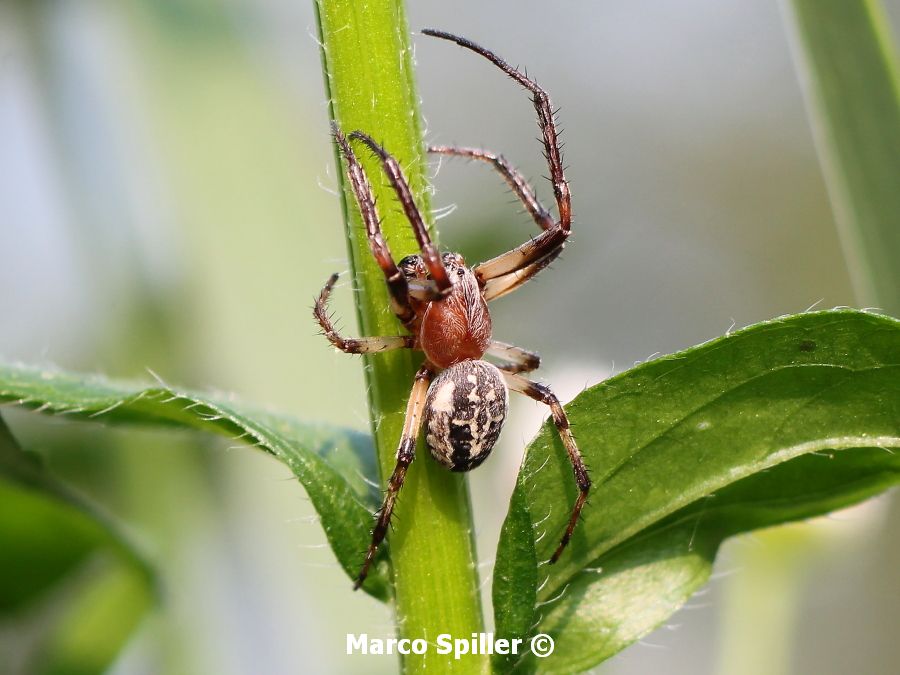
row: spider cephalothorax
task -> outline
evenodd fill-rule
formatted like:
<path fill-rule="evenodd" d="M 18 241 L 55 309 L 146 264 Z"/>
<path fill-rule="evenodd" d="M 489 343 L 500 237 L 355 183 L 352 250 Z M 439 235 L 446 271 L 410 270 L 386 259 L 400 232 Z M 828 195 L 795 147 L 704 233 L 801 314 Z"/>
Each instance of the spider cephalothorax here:
<path fill-rule="evenodd" d="M 332 131 L 346 164 L 347 177 L 365 225 L 370 248 L 386 279 L 392 310 L 410 334 L 384 337 L 344 338 L 337 333 L 328 315 L 327 302 L 338 275 L 331 275 L 313 309 L 327 339 L 342 352 L 361 354 L 405 348 L 423 351 L 426 358 L 416 374 L 397 451 L 397 460 L 355 588 L 362 584 L 390 522 L 393 507 L 415 453 L 416 437 L 424 426 L 426 443 L 433 458 L 451 471 L 468 471 L 480 465 L 489 455 L 498 437 L 507 413 L 509 388 L 548 405 L 572 465 L 579 492 L 566 528 L 550 561 L 555 563 L 571 537 L 591 484 L 562 405 L 549 388 L 519 375 L 539 368 L 540 360 L 536 354 L 492 339 L 492 324 L 487 302 L 517 289 L 558 257 L 571 230 L 570 192 L 564 174 L 550 97 L 533 81 L 489 51 L 465 39 L 441 31 L 426 30 L 422 33 L 454 42 L 485 57 L 530 92 L 537 113 L 559 215 L 558 221 L 541 205 L 526 179 L 501 156 L 479 149 L 429 145 L 430 153 L 473 159 L 491 164 L 521 201 L 543 232 L 515 249 L 470 268 L 459 253 L 439 253 L 432 242 L 398 162 L 366 133 L 355 131 L 346 137 L 335 124 Z M 380 230 L 379 219 L 369 181 L 349 143 L 356 140 L 369 148 L 379 159 L 416 236 L 420 252 L 395 263 Z M 499 359 L 498 366 L 485 361 L 485 355 Z"/>

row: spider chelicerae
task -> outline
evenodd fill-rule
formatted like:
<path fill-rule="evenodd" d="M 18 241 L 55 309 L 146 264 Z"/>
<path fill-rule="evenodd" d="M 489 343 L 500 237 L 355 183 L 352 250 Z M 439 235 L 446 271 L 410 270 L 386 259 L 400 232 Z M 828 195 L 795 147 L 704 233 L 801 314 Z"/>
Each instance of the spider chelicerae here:
<path fill-rule="evenodd" d="M 373 530 L 372 538 L 354 587 L 361 587 L 377 550 L 387 532 L 395 502 L 415 453 L 416 439 L 424 423 L 426 443 L 434 459 L 452 471 L 466 472 L 480 465 L 492 451 L 507 413 L 509 388 L 548 405 L 570 460 L 579 492 L 566 528 L 549 562 L 556 562 L 569 541 L 592 485 L 562 405 L 548 387 L 521 376 L 540 367 L 540 356 L 519 347 L 493 340 L 488 302 L 516 290 L 558 257 L 571 231 L 570 192 L 564 173 L 553 109 L 548 94 L 531 79 L 488 50 L 464 38 L 428 28 L 423 34 L 450 41 L 483 56 L 530 92 L 538 119 L 559 217 L 557 221 L 541 204 L 530 184 L 501 155 L 466 147 L 428 146 L 429 153 L 475 160 L 490 164 L 513 190 L 542 232 L 515 249 L 469 268 L 459 253 L 440 253 L 434 246 L 397 160 L 367 134 L 357 130 L 347 136 L 333 123 L 333 133 L 346 165 L 347 176 L 366 228 L 370 248 L 386 279 L 391 309 L 410 334 L 397 336 L 346 338 L 339 335 L 329 317 L 327 301 L 339 275 L 332 275 L 315 303 L 314 314 L 329 342 L 344 353 L 367 354 L 397 349 L 423 350 L 425 359 L 415 376 L 397 451 L 397 461 Z M 381 232 L 375 201 L 368 179 L 355 155 L 350 141 L 360 142 L 378 157 L 416 236 L 421 253 L 395 262 Z M 501 360 L 497 367 L 483 359 L 486 354 Z"/>

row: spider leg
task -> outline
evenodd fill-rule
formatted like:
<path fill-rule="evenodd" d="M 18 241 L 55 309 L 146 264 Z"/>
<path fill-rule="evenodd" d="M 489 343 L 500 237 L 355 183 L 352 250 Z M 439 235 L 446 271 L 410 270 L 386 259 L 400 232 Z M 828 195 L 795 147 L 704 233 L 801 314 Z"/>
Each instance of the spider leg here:
<path fill-rule="evenodd" d="M 433 245 L 421 215 L 415 203 L 408 183 L 396 159 L 389 154 L 385 149 L 366 134 L 360 131 L 355 131 L 350 134 L 350 138 L 364 143 L 380 159 L 385 173 L 389 180 L 412 227 L 421 251 L 423 261 L 426 266 L 431 277 L 441 295 L 445 295 L 451 287 L 451 282 L 442 262 L 438 249 Z"/>
<path fill-rule="evenodd" d="M 565 411 L 557 398 L 548 387 L 509 372 L 502 373 L 510 389 L 521 393 L 550 407 L 553 419 L 572 465 L 575 479 L 579 492 L 566 528 L 556 549 L 549 561 L 551 564 L 557 561 L 570 539 L 588 495 L 591 485 L 586 466 L 574 440 Z"/>
<path fill-rule="evenodd" d="M 489 279 L 484 283 L 483 294 L 486 301 L 491 301 L 512 292 L 528 281 L 553 262 L 563 250 L 562 245 L 552 251 L 549 255 L 522 269 L 511 272 L 507 274 Z"/>
<path fill-rule="evenodd" d="M 413 348 L 415 343 L 414 335 L 352 338 L 344 338 L 338 334 L 328 313 L 327 302 L 339 275 L 335 272 L 327 281 L 315 303 L 313 310 L 315 318 L 321 327 L 325 336 L 333 346 L 343 352 L 351 354 L 363 354 L 387 351 L 404 348 Z"/>
<path fill-rule="evenodd" d="M 540 357 L 538 354 L 510 344 L 498 341 L 491 341 L 490 345 L 486 353 L 492 356 L 502 359 L 505 363 L 499 366 L 499 369 L 511 373 L 521 373 L 533 371 L 540 367 Z"/>
<path fill-rule="evenodd" d="M 394 261 L 380 228 L 380 221 L 371 187 L 364 171 L 345 136 L 336 123 L 332 122 L 332 132 L 347 166 L 347 176 L 366 228 L 370 249 L 378 265 L 383 271 L 390 296 L 391 309 L 401 322 L 408 325 L 415 317 L 415 312 L 411 305 L 407 280 Z"/>
<path fill-rule="evenodd" d="M 428 146 L 428 153 L 465 158 L 484 162 L 490 165 L 497 171 L 523 204 L 537 225 L 543 230 L 547 230 L 553 227 L 554 221 L 552 216 L 539 201 L 534 190 L 521 173 L 502 156 L 486 150 L 464 147 L 442 146 Z"/>
<path fill-rule="evenodd" d="M 432 366 L 427 362 L 417 371 L 407 407 L 403 430 L 397 452 L 397 463 L 389 481 L 383 504 L 377 515 L 377 520 L 372 533 L 372 539 L 365 556 L 364 562 L 354 585 L 354 590 L 360 588 L 368 574 L 369 569 L 379 546 L 386 536 L 396 499 L 405 479 L 407 470 L 415 457 L 415 447 L 422 420 L 428 387 L 433 374 Z"/>
<path fill-rule="evenodd" d="M 553 108 L 548 94 L 534 81 L 492 52 L 464 38 L 441 31 L 424 29 L 423 34 L 454 42 L 458 45 L 481 55 L 530 92 L 537 115 L 555 198 L 559 213 L 559 221 L 543 231 L 539 236 L 503 254 L 476 266 L 473 270 L 482 285 L 492 279 L 530 268 L 532 277 L 545 266 L 530 267 L 550 256 L 555 257 L 569 236 L 571 224 L 571 201 L 569 187 L 565 178 L 557 129 L 555 125 Z"/>

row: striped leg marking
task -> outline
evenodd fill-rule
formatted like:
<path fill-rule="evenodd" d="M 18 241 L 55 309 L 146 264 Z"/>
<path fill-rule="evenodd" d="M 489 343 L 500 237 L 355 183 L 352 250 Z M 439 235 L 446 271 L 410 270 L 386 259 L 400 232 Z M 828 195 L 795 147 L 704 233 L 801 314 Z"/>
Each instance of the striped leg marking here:
<path fill-rule="evenodd" d="M 523 373 L 532 371 L 539 368 L 541 362 L 538 354 L 510 344 L 498 341 L 491 341 L 487 354 L 503 360 L 505 363 L 498 366 L 500 370 L 512 373 Z"/>

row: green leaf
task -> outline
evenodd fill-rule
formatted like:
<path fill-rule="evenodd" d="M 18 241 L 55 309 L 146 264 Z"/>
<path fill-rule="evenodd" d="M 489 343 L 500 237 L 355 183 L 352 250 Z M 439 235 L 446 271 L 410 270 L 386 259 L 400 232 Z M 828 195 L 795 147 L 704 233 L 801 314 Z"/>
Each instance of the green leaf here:
<path fill-rule="evenodd" d="M 528 635 L 534 624 L 534 609 L 537 599 L 539 566 L 533 537 L 527 535 L 534 527 L 523 490 L 516 490 L 512 496 L 509 510 L 498 545 L 498 556 L 495 563 L 492 596 L 496 625 L 499 637 L 514 638 Z M 495 672 L 503 672 L 517 660 L 516 654 L 501 655 L 496 654 L 493 663 Z"/>
<path fill-rule="evenodd" d="M 48 675 L 101 673 L 108 667 L 154 601 L 154 576 L 139 554 L 110 522 L 51 478 L 34 458 L 21 451 L 0 417 L 0 598 L 0 620 L 11 625 L 3 631 L 4 640 L 0 641 L 0 661 L 13 670 Z"/>
<path fill-rule="evenodd" d="M 646 363 L 586 391 L 565 407 L 594 482 L 591 497 L 570 545 L 556 565 L 545 565 L 562 532 L 576 493 L 569 462 L 554 429 L 547 424 L 528 449 L 498 550 L 494 592 L 498 635 L 509 638 L 547 631 L 558 642 L 551 658 L 526 657 L 519 665 L 524 671 L 571 672 L 589 667 L 611 656 L 661 623 L 706 581 L 719 543 L 732 534 L 827 512 L 869 497 L 900 481 L 900 346 L 900 321 L 852 310 L 804 314 L 765 322 L 677 354 Z M 509 574 L 511 559 L 526 549 L 532 540 L 539 570 Z"/>
<path fill-rule="evenodd" d="M 897 50 L 890 32 L 890 24 L 878 0 L 792 0 L 786 4 L 793 19 L 798 71 L 806 87 L 808 110 L 815 133 L 816 143 L 843 246 L 858 297 L 867 304 L 875 304 L 891 313 L 900 312 L 900 225 L 900 189 L 900 77 L 898 73 Z"/>
<path fill-rule="evenodd" d="M 162 384 L 150 387 L 137 383 L 117 382 L 94 376 L 86 376 L 24 366 L 0 364 L 0 402 L 13 402 L 48 413 L 65 414 L 69 417 L 114 423 L 135 423 L 194 428 L 241 440 L 273 455 L 288 466 L 303 485 L 319 516 L 327 538 L 338 560 L 349 576 L 354 577 L 370 537 L 372 512 L 377 506 L 377 495 L 368 482 L 374 477 L 374 454 L 369 439 L 356 432 L 317 425 L 306 424 L 286 416 L 258 411 L 230 400 L 188 392 Z M 365 588 L 374 597 L 384 600 L 390 595 L 384 554 Z"/>

